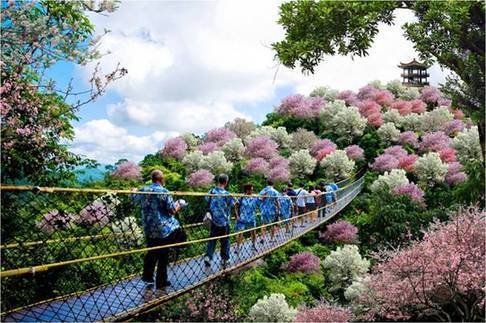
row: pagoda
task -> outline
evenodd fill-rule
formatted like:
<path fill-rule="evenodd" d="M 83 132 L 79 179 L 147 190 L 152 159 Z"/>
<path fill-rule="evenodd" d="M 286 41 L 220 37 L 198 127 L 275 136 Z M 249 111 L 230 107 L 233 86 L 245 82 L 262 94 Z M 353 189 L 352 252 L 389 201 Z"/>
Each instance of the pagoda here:
<path fill-rule="evenodd" d="M 406 86 L 417 87 L 422 87 L 429 84 L 428 80 L 427 78 L 431 75 L 427 72 L 428 66 L 424 64 L 419 62 L 414 58 L 411 62 L 407 63 L 400 63 L 399 67 L 403 69 L 403 71 L 401 75 L 402 79 L 402 84 Z"/>

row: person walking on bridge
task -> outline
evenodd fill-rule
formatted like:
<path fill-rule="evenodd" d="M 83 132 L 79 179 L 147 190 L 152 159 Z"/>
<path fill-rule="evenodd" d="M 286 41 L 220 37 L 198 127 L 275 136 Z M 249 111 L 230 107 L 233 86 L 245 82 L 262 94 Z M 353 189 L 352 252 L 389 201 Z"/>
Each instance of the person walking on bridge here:
<path fill-rule="evenodd" d="M 274 185 L 273 180 L 269 179 L 267 181 L 267 185 L 264 189 L 260 191 L 261 201 L 260 207 L 261 213 L 261 225 L 269 224 L 275 221 L 280 210 L 280 204 L 278 198 L 280 194 L 273 186 Z M 271 242 L 274 242 L 275 232 L 275 225 L 270 227 Z M 266 232 L 266 227 L 262 227 L 261 234 L 261 238 L 263 238 L 259 241 L 263 244 Z"/>
<path fill-rule="evenodd" d="M 148 247 L 168 245 L 176 242 L 175 231 L 180 228 L 180 222 L 173 216 L 187 203 L 183 200 L 175 202 L 170 194 L 132 194 L 133 201 L 141 207 L 141 214 L 144 231 Z M 142 280 L 149 284 L 153 284 L 155 267 L 157 264 L 157 270 L 155 278 L 155 285 L 157 289 L 165 288 L 171 285 L 168 279 L 167 271 L 169 252 L 169 248 L 162 248 L 148 251 L 144 259 L 144 264 Z M 134 192 L 170 193 L 164 186 L 164 176 L 161 170 L 153 170 L 151 173 L 152 184 L 139 189 L 131 189 Z"/>
<path fill-rule="evenodd" d="M 256 227 L 256 217 L 255 215 L 257 206 L 260 204 L 260 200 L 256 197 L 249 196 L 245 196 L 237 199 L 237 222 L 235 227 L 235 231 L 240 231 Z M 253 185 L 249 183 L 244 185 L 244 195 L 253 195 Z M 257 248 L 255 243 L 256 241 L 256 231 L 254 230 L 250 232 L 253 248 L 256 252 Z M 241 233 L 236 236 L 237 244 L 237 252 L 239 252 L 240 246 L 242 242 L 243 238 L 243 234 Z"/>
<path fill-rule="evenodd" d="M 209 205 L 211 217 L 210 230 L 210 237 L 215 237 L 228 235 L 230 232 L 230 221 L 232 209 L 235 205 L 235 200 L 226 189 L 225 189 L 229 181 L 228 175 L 224 174 L 220 174 L 217 179 L 218 183 L 217 186 L 210 190 L 207 194 L 216 194 L 219 196 L 206 196 L 205 198 Z M 221 237 L 223 238 L 210 240 L 208 243 L 204 262 L 206 266 L 210 266 L 215 249 L 217 240 L 219 240 L 221 245 L 220 253 L 223 267 L 226 267 L 228 261 L 230 256 L 230 244 L 229 237 Z"/>

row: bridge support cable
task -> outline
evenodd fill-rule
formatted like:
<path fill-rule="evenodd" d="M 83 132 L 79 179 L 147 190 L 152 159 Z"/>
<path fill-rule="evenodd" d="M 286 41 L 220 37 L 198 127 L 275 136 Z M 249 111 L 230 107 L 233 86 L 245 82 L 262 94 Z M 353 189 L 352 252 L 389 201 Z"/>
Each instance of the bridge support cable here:
<path fill-rule="evenodd" d="M 231 240 L 230 260 L 224 268 L 217 250 L 210 266 L 204 266 L 203 257 L 208 240 L 221 238 L 209 238 L 208 229 L 201 223 L 204 204 L 201 195 L 196 194 L 187 197 L 190 206 L 179 217 L 189 237 L 187 242 L 166 246 L 147 248 L 138 222 L 139 212 L 131 201 L 130 194 L 113 191 L 55 191 L 35 192 L 29 188 L 23 190 L 2 188 L 2 244 L 0 248 L 2 255 L 2 309 L 1 320 L 6 321 L 79 321 L 120 320 L 149 309 L 218 277 L 243 266 L 279 248 L 328 221 L 347 205 L 361 190 L 365 178 L 361 177 L 342 186 L 337 192 L 337 201 L 324 212 L 324 208 L 293 217 L 287 232 L 284 219 L 242 231 L 245 238 L 238 247 L 235 240 L 238 234 L 232 230 L 226 237 Z M 158 290 L 142 281 L 140 275 L 146 250 L 169 249 L 171 262 L 168 273 L 171 286 Z M 255 248 L 248 236 L 252 230 L 257 232 L 257 243 Z M 271 236 L 272 229 L 276 232 L 273 240 Z M 4 229 L 18 229 L 8 233 Z"/>

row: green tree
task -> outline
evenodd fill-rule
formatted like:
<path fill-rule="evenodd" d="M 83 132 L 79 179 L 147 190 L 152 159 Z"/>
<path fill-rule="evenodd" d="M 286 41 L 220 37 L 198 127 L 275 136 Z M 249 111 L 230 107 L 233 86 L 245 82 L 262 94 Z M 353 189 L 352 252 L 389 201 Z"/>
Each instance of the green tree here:
<path fill-rule="evenodd" d="M 280 62 L 287 67 L 295 68 L 298 63 L 303 71 L 313 73 L 316 66 L 324 59 L 325 55 L 349 55 L 366 56 L 378 32 L 378 24 L 392 25 L 395 11 L 399 9 L 411 10 L 418 20 L 403 25 L 405 37 L 413 42 L 422 59 L 429 63 L 436 61 L 439 65 L 453 71 L 453 75 L 448 78 L 443 90 L 452 97 L 455 105 L 463 109 L 474 121 L 478 123 L 483 154 L 485 150 L 485 89 L 484 82 L 485 62 L 484 58 L 485 46 L 485 1 L 347 1 L 343 2 L 295 0 L 281 5 L 279 22 L 285 30 L 285 39 L 272 45 Z"/>

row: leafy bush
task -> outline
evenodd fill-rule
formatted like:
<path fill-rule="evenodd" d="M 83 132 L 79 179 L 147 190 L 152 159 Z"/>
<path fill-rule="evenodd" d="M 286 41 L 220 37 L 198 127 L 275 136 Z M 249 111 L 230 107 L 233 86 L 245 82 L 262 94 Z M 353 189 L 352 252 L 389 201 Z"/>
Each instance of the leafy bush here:
<path fill-rule="evenodd" d="M 296 309 L 290 307 L 287 303 L 283 294 L 272 294 L 269 296 L 265 296 L 254 304 L 250 310 L 249 315 L 252 320 L 258 322 L 293 322 L 295 319 L 297 313 Z"/>

